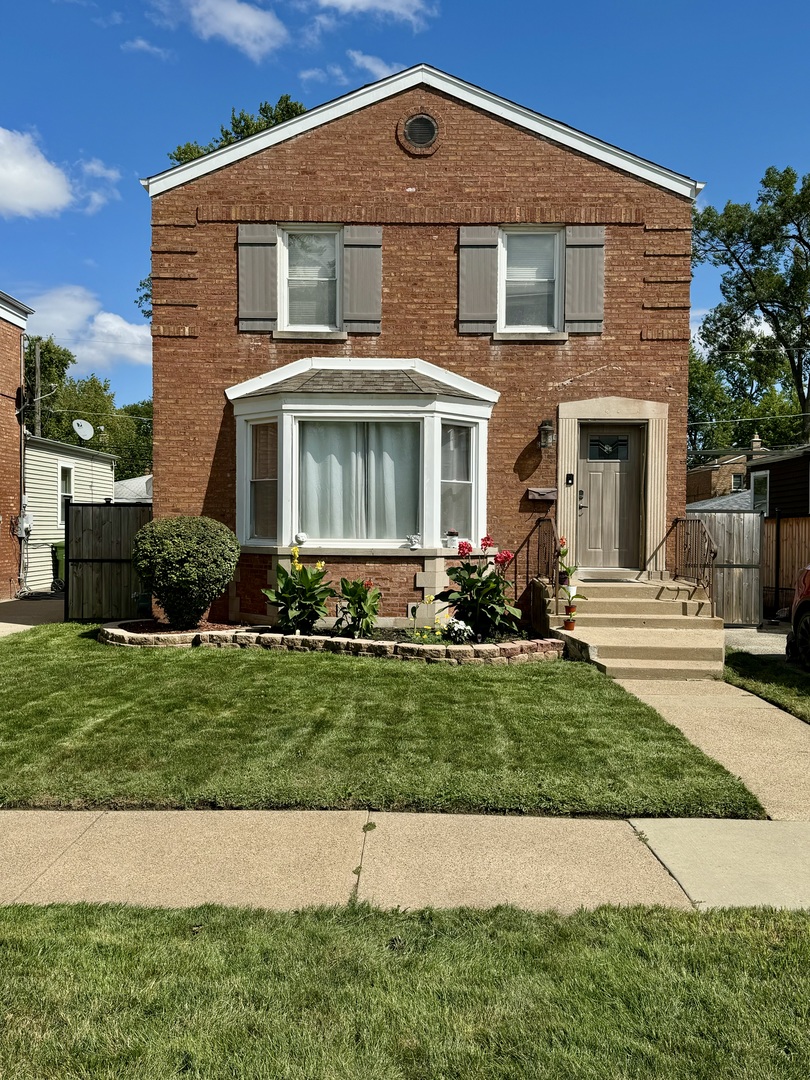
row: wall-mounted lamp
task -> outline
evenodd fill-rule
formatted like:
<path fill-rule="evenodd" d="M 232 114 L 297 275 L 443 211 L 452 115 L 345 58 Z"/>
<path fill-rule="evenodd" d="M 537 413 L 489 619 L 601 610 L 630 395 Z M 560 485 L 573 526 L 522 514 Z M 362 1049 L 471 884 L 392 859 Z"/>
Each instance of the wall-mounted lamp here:
<path fill-rule="evenodd" d="M 545 419 L 538 427 L 538 435 L 537 444 L 540 449 L 547 449 L 553 447 L 556 442 L 556 433 L 555 435 L 553 420 L 549 419 Z"/>

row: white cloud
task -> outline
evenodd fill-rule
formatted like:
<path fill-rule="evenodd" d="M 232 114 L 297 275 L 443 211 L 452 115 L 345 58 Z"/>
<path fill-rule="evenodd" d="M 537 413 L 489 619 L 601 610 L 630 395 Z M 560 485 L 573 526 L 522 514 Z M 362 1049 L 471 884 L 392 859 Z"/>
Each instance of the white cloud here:
<path fill-rule="evenodd" d="M 424 0 L 316 0 L 320 8 L 333 9 L 344 15 L 365 14 L 374 14 L 386 16 L 408 22 L 417 30 L 423 26 L 426 18 L 435 14 L 435 7 Z"/>
<path fill-rule="evenodd" d="M 347 85 L 349 80 L 342 68 L 338 65 L 334 64 L 330 64 L 325 68 L 318 68 L 308 69 L 299 73 L 299 77 L 303 83 L 314 82 L 322 82 L 331 81 L 340 85 Z"/>
<path fill-rule="evenodd" d="M 704 308 L 693 308 L 690 313 L 690 331 L 692 338 L 699 333 L 703 319 L 708 314 L 710 309 Z"/>
<path fill-rule="evenodd" d="M 348 50 L 347 54 L 352 61 L 355 67 L 367 72 L 375 79 L 381 79 L 404 69 L 405 65 L 397 62 L 393 63 L 388 63 L 377 57 L 365 54 L 355 50 Z"/>
<path fill-rule="evenodd" d="M 110 201 L 120 200 L 121 196 L 116 186 L 121 178 L 120 171 L 112 167 L 108 167 L 98 158 L 79 162 L 79 174 L 74 185 L 74 191 L 85 213 L 94 214 Z"/>
<path fill-rule="evenodd" d="M 97 17 L 92 20 L 94 23 L 105 29 L 120 25 L 124 22 L 124 17 L 122 13 L 118 11 L 112 11 L 106 16 Z"/>
<path fill-rule="evenodd" d="M 142 37 L 139 37 L 122 43 L 121 50 L 127 52 L 140 52 L 165 60 L 171 59 L 171 51 L 151 43 L 146 39 Z"/>
<path fill-rule="evenodd" d="M 0 128 L 0 215 L 7 218 L 15 216 L 29 217 L 59 213 L 73 202 L 73 193 L 66 173 L 45 157 L 31 134 Z"/>
<path fill-rule="evenodd" d="M 71 370 L 72 375 L 80 376 L 109 369 L 120 363 L 151 365 L 151 336 L 148 324 L 129 323 L 119 315 L 103 310 L 101 302 L 95 294 L 80 285 L 63 285 L 47 291 L 31 300 L 36 313 L 29 318 L 28 328 L 30 333 L 46 336 L 52 335 L 58 344 L 66 346 L 75 354 L 77 363 Z"/>
<path fill-rule="evenodd" d="M 283 23 L 270 11 L 265 8 L 239 0 L 152 0 L 152 6 L 164 24 L 175 26 L 180 18 L 188 21 L 194 33 L 204 41 L 219 38 L 238 49 L 256 63 L 264 59 L 267 55 L 287 42 L 289 35 Z"/>

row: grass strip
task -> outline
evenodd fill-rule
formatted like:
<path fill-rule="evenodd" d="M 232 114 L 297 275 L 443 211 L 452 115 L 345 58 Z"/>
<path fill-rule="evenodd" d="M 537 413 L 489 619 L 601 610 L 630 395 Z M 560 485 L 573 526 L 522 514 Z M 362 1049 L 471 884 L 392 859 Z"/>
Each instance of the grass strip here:
<path fill-rule="evenodd" d="M 129 808 L 360 808 L 399 810 L 623 816 L 764 817 L 762 807 L 740 781 L 702 753 L 656 713 L 591 666 L 563 662 L 463 668 L 327 655 L 246 650 L 115 648 L 97 643 L 94 630 L 72 624 L 38 628 L 0 642 L 0 805 L 20 807 Z"/>
<path fill-rule="evenodd" d="M 784 656 L 751 654 L 744 651 L 731 650 L 726 655 L 725 680 L 781 708 L 807 723 L 810 723 L 810 672 L 796 663 L 788 663 Z"/>
<path fill-rule="evenodd" d="M 0 1074 L 6 1080 L 219 1080 L 556 1080 L 802 1080 L 810 1074 L 810 914 L 757 910 L 686 914 L 659 909 L 601 909 L 565 917 L 500 909 L 385 913 L 362 906 L 286 914 L 209 907 L 179 911 L 84 906 L 20 907 L 0 909 L 0 980 L 4 1017 L 0 1033 Z"/>

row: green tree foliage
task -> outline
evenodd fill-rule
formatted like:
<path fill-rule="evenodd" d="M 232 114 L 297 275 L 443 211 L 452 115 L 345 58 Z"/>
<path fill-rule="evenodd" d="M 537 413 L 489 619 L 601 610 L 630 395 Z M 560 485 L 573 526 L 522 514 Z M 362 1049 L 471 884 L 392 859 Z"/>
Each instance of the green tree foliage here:
<path fill-rule="evenodd" d="M 722 212 L 710 206 L 694 214 L 694 255 L 696 262 L 706 262 L 724 269 L 721 284 L 722 302 L 705 318 L 701 334 L 712 363 L 733 395 L 744 385 L 759 384 L 761 395 L 777 392 L 789 395 L 804 415 L 801 426 L 801 438 L 810 442 L 810 211 L 810 174 L 799 181 L 796 171 L 771 167 L 765 172 L 756 205 L 727 203 Z"/>
<path fill-rule="evenodd" d="M 118 409 L 108 380 L 100 380 L 95 374 L 79 379 L 66 377 L 53 395 L 42 402 L 42 436 L 72 445 L 84 445 L 99 451 L 117 455 L 116 479 L 124 479 L 152 472 L 152 448 L 151 399 Z M 95 429 L 91 440 L 81 440 L 71 426 L 75 419 L 87 419 Z"/>
<path fill-rule="evenodd" d="M 243 110 L 237 113 L 235 109 L 231 109 L 231 121 L 229 126 L 220 125 L 220 135 L 204 146 L 196 142 L 188 142 L 177 147 L 167 155 L 174 165 L 187 163 L 213 151 L 229 145 L 300 115 L 306 111 L 305 107 L 302 103 L 292 100 L 288 94 L 281 95 L 274 106 L 267 102 L 260 103 L 258 114 L 254 115 Z"/>
<path fill-rule="evenodd" d="M 260 103 L 257 116 L 242 110 L 238 113 L 232 107 L 230 126 L 220 125 L 220 134 L 204 146 L 195 141 L 179 145 L 167 155 L 174 166 L 192 161 L 209 153 L 284 122 L 306 112 L 305 105 L 291 99 L 289 94 L 280 95 L 275 106 L 267 102 Z M 152 279 L 149 275 L 139 282 L 135 303 L 147 320 L 152 319 Z"/>
<path fill-rule="evenodd" d="M 75 357 L 69 349 L 56 344 L 53 337 L 30 336 L 25 347 L 24 374 L 25 394 L 24 399 L 26 424 L 33 433 L 35 388 L 35 359 L 37 343 L 40 351 L 40 406 L 44 412 L 52 398 L 54 390 L 63 384 L 68 370 L 75 362 Z"/>

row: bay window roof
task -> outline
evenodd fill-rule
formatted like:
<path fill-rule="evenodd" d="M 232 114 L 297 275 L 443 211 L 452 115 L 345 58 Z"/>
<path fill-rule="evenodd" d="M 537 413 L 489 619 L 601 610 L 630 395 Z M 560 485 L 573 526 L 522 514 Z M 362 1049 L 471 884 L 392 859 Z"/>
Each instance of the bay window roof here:
<path fill-rule="evenodd" d="M 451 397 L 494 404 L 499 398 L 498 392 L 466 378 L 417 358 L 366 359 L 313 357 L 297 361 L 227 389 L 225 394 L 231 402 L 275 394 L 291 393 L 353 395 L 411 395 Z"/>

